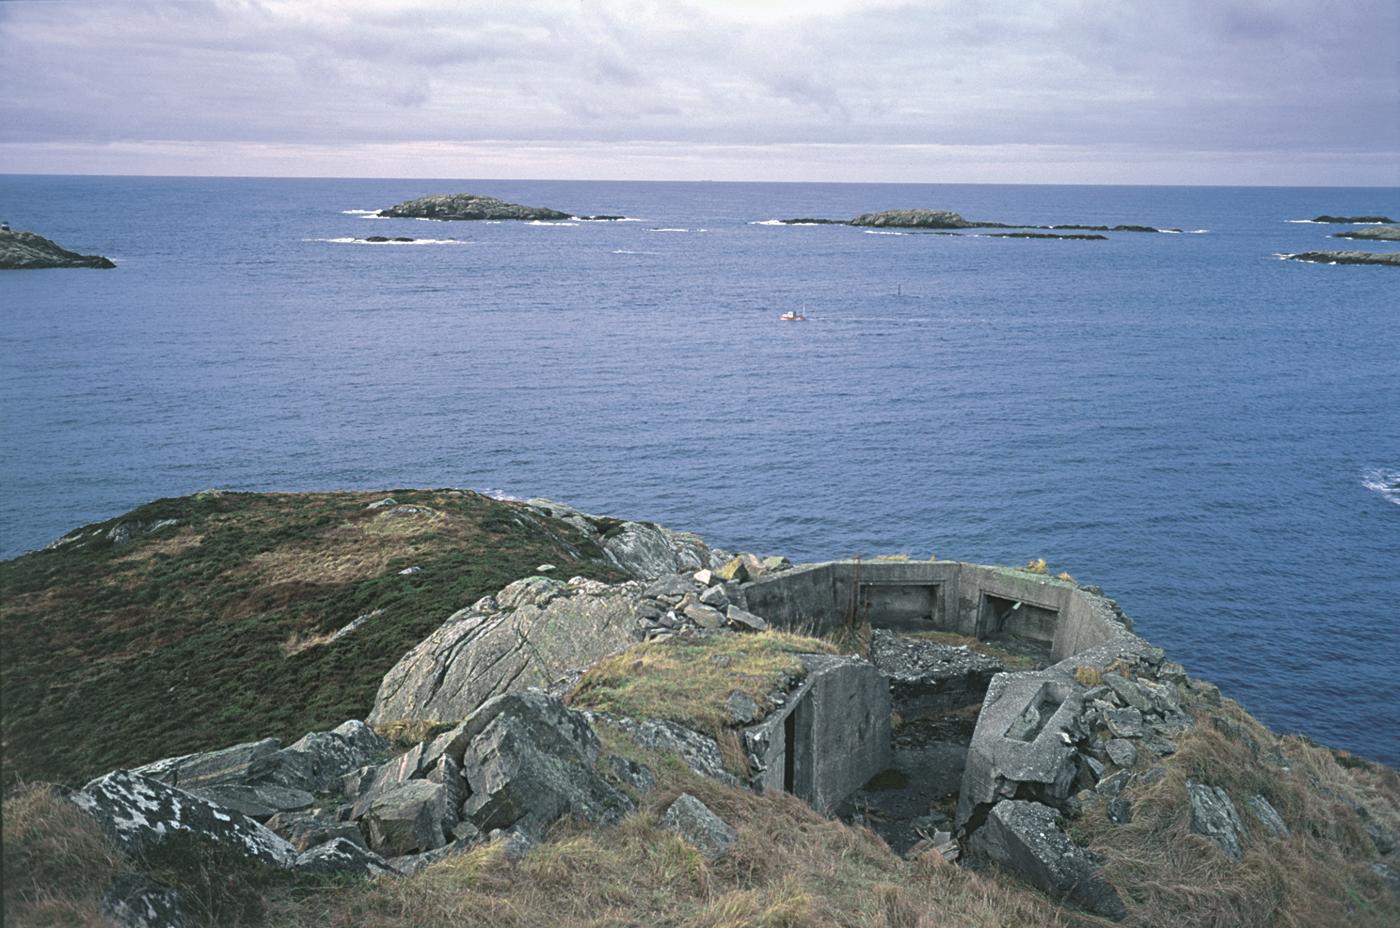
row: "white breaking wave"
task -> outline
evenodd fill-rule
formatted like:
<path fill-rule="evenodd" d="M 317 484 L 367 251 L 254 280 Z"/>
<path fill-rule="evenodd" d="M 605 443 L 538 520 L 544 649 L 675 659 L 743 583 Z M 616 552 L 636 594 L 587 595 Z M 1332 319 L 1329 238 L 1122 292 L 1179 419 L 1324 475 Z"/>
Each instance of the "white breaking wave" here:
<path fill-rule="evenodd" d="M 571 218 L 578 222 L 617 223 L 624 222 L 640 222 L 645 220 L 632 217 L 624 217 L 616 219 L 601 219 L 587 218 L 575 216 Z"/>
<path fill-rule="evenodd" d="M 897 231 L 870 229 L 862 230 L 864 234 L 881 235 L 905 235 L 906 233 Z"/>
<path fill-rule="evenodd" d="M 345 244 L 378 245 L 462 245 L 476 244 L 472 241 L 451 239 L 415 239 L 411 241 L 395 241 L 391 240 L 382 242 L 350 237 L 338 237 L 336 238 L 315 238 L 301 239 L 305 242 L 312 242 Z"/>
<path fill-rule="evenodd" d="M 1362 475 L 1362 486 L 1369 490 L 1379 493 L 1382 497 L 1394 504 L 1400 505 L 1400 470 L 1386 470 L 1377 468 Z"/>
<path fill-rule="evenodd" d="M 1172 229 L 1157 229 L 1156 232 L 1164 234 L 1182 234 L 1182 230 Z"/>
<path fill-rule="evenodd" d="M 702 228 L 693 229 L 670 227 L 662 227 L 660 228 L 653 228 L 648 230 L 649 232 L 668 233 L 704 233 L 709 230 Z"/>
<path fill-rule="evenodd" d="M 748 223 L 753 225 L 774 226 L 815 226 L 822 225 L 822 223 L 810 222 L 795 222 L 778 219 L 767 219 L 758 221 L 751 221 Z"/>
<path fill-rule="evenodd" d="M 1328 224 L 1326 223 L 1320 223 L 1314 220 L 1308 219 L 1292 219 L 1285 222 L 1296 224 Z"/>
<path fill-rule="evenodd" d="M 554 221 L 532 220 L 527 224 L 533 226 L 577 226 L 579 222 L 569 221 Z"/>
<path fill-rule="evenodd" d="M 348 209 L 340 211 L 346 215 L 367 216 L 378 217 L 379 210 Z"/>
<path fill-rule="evenodd" d="M 623 255 L 657 256 L 661 253 L 650 251 L 633 250 L 623 249 L 616 249 L 611 252 L 612 254 Z"/>
<path fill-rule="evenodd" d="M 1208 234 L 1210 230 L 1206 229 L 1198 229 L 1194 230 L 1188 230 L 1187 234 Z"/>

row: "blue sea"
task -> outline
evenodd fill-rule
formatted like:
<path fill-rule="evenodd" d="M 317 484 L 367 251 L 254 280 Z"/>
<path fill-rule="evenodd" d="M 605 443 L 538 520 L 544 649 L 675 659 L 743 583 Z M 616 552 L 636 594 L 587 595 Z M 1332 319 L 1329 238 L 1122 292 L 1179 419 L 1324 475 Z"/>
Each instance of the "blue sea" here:
<path fill-rule="evenodd" d="M 1399 245 L 1328 240 L 1332 227 L 1290 221 L 1321 214 L 1400 213 L 1400 189 L 1343 189 L 142 178 L 0 176 L 0 220 L 116 261 L 118 269 L 12 272 L 1 275 L 0 552 L 9 557 L 150 499 L 216 487 L 247 490 L 459 486 L 519 497 L 546 495 L 587 509 L 695 530 L 717 545 L 811 560 L 894 552 L 1015 565 L 1039 557 L 1116 597 L 1146 635 L 1271 724 L 1400 766 L 1400 270 L 1282 262 L 1276 254 L 1323 248 L 1396 249 Z M 1034 223 L 1148 224 L 1183 234 L 1113 234 L 1108 241 L 1039 241 L 762 224 L 780 216 L 837 217 L 912 205 L 956 210 L 973 219 Z M 623 214 L 636 221 L 530 225 L 379 220 L 360 214 L 418 195 L 466 190 L 582 214 Z M 358 244 L 369 234 L 433 239 L 413 245 Z M 781 311 L 806 309 L 807 323 L 778 322 Z"/>

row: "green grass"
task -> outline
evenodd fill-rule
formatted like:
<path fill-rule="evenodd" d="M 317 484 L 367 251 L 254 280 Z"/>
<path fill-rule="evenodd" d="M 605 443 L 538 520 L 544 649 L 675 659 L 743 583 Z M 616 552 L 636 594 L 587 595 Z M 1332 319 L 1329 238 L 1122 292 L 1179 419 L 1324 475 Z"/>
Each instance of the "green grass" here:
<path fill-rule="evenodd" d="M 619 579 L 593 544 L 567 525 L 469 491 L 401 491 L 391 493 L 400 504 L 430 507 L 431 514 L 399 515 L 364 508 L 385 493 L 207 494 L 155 501 L 121 517 L 71 533 L 82 540 L 0 563 L 0 715 L 4 739 L 3 778 L 75 783 L 115 767 L 272 736 L 288 739 L 367 714 L 384 672 L 450 614 L 549 561 L 559 575 Z M 104 531 L 124 520 L 150 521 L 175 518 L 180 524 L 115 546 Z M 377 608 L 382 613 L 335 643 L 324 643 L 334 630 Z M 408 565 L 422 568 L 412 576 L 397 573 Z"/>

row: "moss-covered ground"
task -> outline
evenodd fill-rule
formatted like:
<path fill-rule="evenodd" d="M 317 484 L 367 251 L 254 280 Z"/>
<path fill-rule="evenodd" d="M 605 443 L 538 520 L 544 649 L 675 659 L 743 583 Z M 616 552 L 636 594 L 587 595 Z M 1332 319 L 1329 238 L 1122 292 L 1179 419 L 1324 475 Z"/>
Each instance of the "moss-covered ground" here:
<path fill-rule="evenodd" d="M 288 739 L 367 714 L 382 676 L 396 660 L 453 612 L 550 562 L 560 575 L 620 579 L 578 531 L 512 504 L 465 491 L 391 491 L 398 507 L 366 508 L 386 493 L 205 494 L 155 501 L 119 518 L 71 532 L 67 544 L 0 563 L 0 721 L 3 725 L 3 775 L 6 785 L 21 779 L 74 783 L 113 768 L 269 736 Z M 169 518 L 177 522 L 119 544 L 107 539 L 107 531 L 123 522 L 150 525 Z M 358 617 L 373 614 L 360 627 L 331 643 L 331 635 Z"/>

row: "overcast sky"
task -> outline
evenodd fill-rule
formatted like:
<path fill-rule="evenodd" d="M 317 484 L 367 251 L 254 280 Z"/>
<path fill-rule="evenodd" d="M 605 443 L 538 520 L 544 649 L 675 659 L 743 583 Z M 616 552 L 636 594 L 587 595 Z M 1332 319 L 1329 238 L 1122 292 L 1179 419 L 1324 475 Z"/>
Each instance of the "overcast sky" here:
<path fill-rule="evenodd" d="M 444 0 L 3 0 L 0 20 L 0 172 L 685 179 L 1128 183 L 1400 184 L 1400 3 L 1391 0 L 996 0 L 703 2 Z"/>

